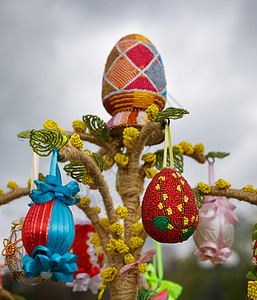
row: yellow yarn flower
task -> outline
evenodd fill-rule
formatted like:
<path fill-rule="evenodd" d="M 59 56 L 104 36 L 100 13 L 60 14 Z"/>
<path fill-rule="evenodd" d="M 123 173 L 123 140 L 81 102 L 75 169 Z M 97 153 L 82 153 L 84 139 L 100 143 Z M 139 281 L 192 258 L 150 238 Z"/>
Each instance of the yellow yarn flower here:
<path fill-rule="evenodd" d="M 220 178 L 221 179 L 218 179 L 215 183 L 216 187 L 219 189 L 227 189 L 231 187 L 231 184 L 228 182 Z"/>
<path fill-rule="evenodd" d="M 177 145 L 176 145 L 172 148 L 178 148 L 181 154 L 185 153 L 184 152 L 183 147 L 179 144 Z"/>
<path fill-rule="evenodd" d="M 114 162 L 114 160 L 110 155 L 106 155 L 104 158 L 104 170 L 108 170 L 109 169 L 113 166 Z"/>
<path fill-rule="evenodd" d="M 130 248 L 135 249 L 140 247 L 143 246 L 144 242 L 144 240 L 136 236 L 135 237 L 131 237 L 129 241 L 129 244 Z"/>
<path fill-rule="evenodd" d="M 101 246 L 101 240 L 98 234 L 97 233 L 93 233 L 91 237 L 90 242 L 91 243 L 97 247 Z"/>
<path fill-rule="evenodd" d="M 143 228 L 143 224 L 141 223 L 136 223 L 132 225 L 131 224 L 131 229 L 134 235 L 137 236 L 142 232 Z"/>
<path fill-rule="evenodd" d="M 248 281 L 248 292 L 247 297 L 250 299 L 256 299 L 257 297 L 257 281 Z"/>
<path fill-rule="evenodd" d="M 256 193 L 256 189 L 253 188 L 253 185 L 246 185 L 248 186 L 244 186 L 243 189 L 245 192 Z"/>
<path fill-rule="evenodd" d="M 148 120 L 153 121 L 154 121 L 154 120 L 157 115 L 159 111 L 158 107 L 154 104 L 150 105 L 145 111 L 147 114 L 147 116 Z"/>
<path fill-rule="evenodd" d="M 100 273 L 100 275 L 103 279 L 103 280 L 99 289 L 101 289 L 100 293 L 98 295 L 98 300 L 100 300 L 101 299 L 106 288 L 106 282 L 108 282 L 113 281 L 118 274 L 118 270 L 114 267 L 108 267 Z"/>
<path fill-rule="evenodd" d="M 210 193 L 211 189 L 211 187 L 209 185 L 202 182 L 199 182 L 197 186 L 198 188 L 202 193 L 206 194 Z"/>
<path fill-rule="evenodd" d="M 115 245 L 117 251 L 121 254 L 127 253 L 129 251 L 129 247 L 125 244 L 124 240 L 120 239 L 118 240 L 116 240 Z"/>
<path fill-rule="evenodd" d="M 116 240 L 114 238 L 110 238 L 109 242 L 107 244 L 106 251 L 110 254 L 114 254 L 116 249 Z"/>
<path fill-rule="evenodd" d="M 27 183 L 27 187 L 30 188 L 31 186 L 31 179 L 30 177 Z"/>
<path fill-rule="evenodd" d="M 44 122 L 43 127 L 47 130 L 60 130 L 57 122 L 56 122 L 52 120 L 48 120 Z"/>
<path fill-rule="evenodd" d="M 98 215 L 101 211 L 101 208 L 97 206 L 92 207 L 92 208 Z"/>
<path fill-rule="evenodd" d="M 147 263 L 142 263 L 138 265 L 138 268 L 139 272 L 144 273 L 147 271 Z"/>
<path fill-rule="evenodd" d="M 18 186 L 16 182 L 11 180 L 10 180 L 7 185 L 7 187 L 11 189 L 12 190 L 14 190 L 18 188 Z"/>
<path fill-rule="evenodd" d="M 156 163 L 156 155 L 149 152 L 149 153 L 144 154 L 141 158 L 141 160 L 142 160 L 148 163 L 151 163 L 151 167 L 153 167 Z"/>
<path fill-rule="evenodd" d="M 97 189 L 97 186 L 95 184 L 93 179 L 89 174 L 85 173 L 84 174 L 82 178 L 82 183 L 89 186 L 90 189 L 95 190 Z"/>
<path fill-rule="evenodd" d="M 128 163 L 129 159 L 126 155 L 118 153 L 118 154 L 115 155 L 114 159 L 117 164 L 123 166 L 121 167 L 125 167 Z"/>
<path fill-rule="evenodd" d="M 137 139 L 139 135 L 139 130 L 133 127 L 128 127 L 123 130 L 123 143 L 125 147 L 129 150 L 132 150 Z"/>
<path fill-rule="evenodd" d="M 2 196 L 4 192 L 3 191 L 0 187 L 0 196 Z"/>
<path fill-rule="evenodd" d="M 78 148 L 78 149 L 82 149 L 83 147 L 83 143 L 79 135 L 75 133 L 70 137 L 70 142 L 72 146 Z"/>
<path fill-rule="evenodd" d="M 74 122 L 73 120 L 72 126 L 75 132 L 83 133 L 85 132 L 87 127 L 85 123 L 83 121 L 79 120 L 75 120 Z"/>
<path fill-rule="evenodd" d="M 134 256 L 130 253 L 124 255 L 124 261 L 126 265 L 131 264 L 135 262 L 135 260 Z"/>
<path fill-rule="evenodd" d="M 194 153 L 194 149 L 191 143 L 185 141 L 181 141 L 179 145 L 181 146 L 183 150 L 183 154 L 190 155 L 192 155 Z"/>
<path fill-rule="evenodd" d="M 147 177 L 148 178 L 152 178 L 150 179 L 154 178 L 154 176 L 159 172 L 155 169 L 147 168 L 145 171 L 145 173 Z"/>
<path fill-rule="evenodd" d="M 80 201 L 80 205 L 82 208 L 86 208 L 90 203 L 91 202 L 90 198 L 86 197 L 82 197 Z"/>
<path fill-rule="evenodd" d="M 119 205 L 116 210 L 116 213 L 119 219 L 123 219 L 127 217 L 128 215 L 128 211 L 126 207 L 122 207 Z"/>
<path fill-rule="evenodd" d="M 123 234 L 124 230 L 124 228 L 122 224 L 120 224 L 117 220 L 116 222 L 110 225 L 110 230 L 115 233 L 116 233 L 121 236 Z"/>
<path fill-rule="evenodd" d="M 102 219 L 98 219 L 100 220 L 98 221 L 101 226 L 105 228 L 109 227 L 109 222 L 108 218 L 100 218 Z"/>
<path fill-rule="evenodd" d="M 199 155 L 203 155 L 204 153 L 204 145 L 201 143 L 197 143 L 196 145 L 195 143 L 194 149 L 194 153 Z"/>

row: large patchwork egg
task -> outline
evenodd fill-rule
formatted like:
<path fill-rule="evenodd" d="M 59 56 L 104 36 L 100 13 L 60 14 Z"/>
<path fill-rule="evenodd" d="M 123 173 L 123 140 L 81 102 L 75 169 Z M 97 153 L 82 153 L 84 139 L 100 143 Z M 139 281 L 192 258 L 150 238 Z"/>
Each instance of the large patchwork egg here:
<path fill-rule="evenodd" d="M 142 221 L 145 229 L 149 236 L 155 240 L 162 243 L 178 243 L 187 240 L 194 232 L 198 224 L 198 209 L 196 199 L 192 189 L 183 176 L 178 172 L 171 168 L 166 168 L 159 172 L 152 180 L 148 186 L 145 193 L 142 204 Z"/>
<path fill-rule="evenodd" d="M 108 113 L 113 117 L 107 124 L 110 129 L 115 131 L 114 128 L 130 126 L 142 127 L 147 120 L 145 111 L 150 105 L 154 104 L 162 111 L 166 102 L 166 82 L 163 64 L 159 53 L 154 45 L 148 39 L 141 35 L 137 34 L 132 34 L 124 37 L 117 42 L 108 56 L 104 71 L 102 87 L 102 98 L 103 104 Z M 124 112 L 130 111 L 129 115 Z"/>

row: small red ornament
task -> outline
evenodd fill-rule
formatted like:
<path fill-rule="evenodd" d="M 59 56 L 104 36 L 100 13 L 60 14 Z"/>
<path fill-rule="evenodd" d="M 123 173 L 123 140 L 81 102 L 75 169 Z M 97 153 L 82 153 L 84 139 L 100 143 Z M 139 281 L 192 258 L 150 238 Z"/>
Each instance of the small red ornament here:
<path fill-rule="evenodd" d="M 185 241 L 193 234 L 198 224 L 198 209 L 195 195 L 189 184 L 179 172 L 171 168 L 166 168 L 159 172 L 152 180 L 148 186 L 145 193 L 142 204 L 142 222 L 147 233 L 155 240 L 162 243 L 176 243 Z"/>

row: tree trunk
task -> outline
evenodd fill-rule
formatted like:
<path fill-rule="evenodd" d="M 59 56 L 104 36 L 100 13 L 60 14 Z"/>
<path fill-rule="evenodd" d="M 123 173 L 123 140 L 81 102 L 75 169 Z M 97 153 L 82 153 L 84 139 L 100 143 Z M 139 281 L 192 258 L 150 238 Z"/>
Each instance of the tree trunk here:
<path fill-rule="evenodd" d="M 133 272 L 135 271 L 130 271 L 129 274 L 125 275 L 121 278 L 117 277 L 111 282 L 109 282 L 110 293 L 111 295 L 111 300 L 122 300 L 120 299 L 129 300 L 137 300 L 138 290 L 138 285 L 137 274 Z"/>

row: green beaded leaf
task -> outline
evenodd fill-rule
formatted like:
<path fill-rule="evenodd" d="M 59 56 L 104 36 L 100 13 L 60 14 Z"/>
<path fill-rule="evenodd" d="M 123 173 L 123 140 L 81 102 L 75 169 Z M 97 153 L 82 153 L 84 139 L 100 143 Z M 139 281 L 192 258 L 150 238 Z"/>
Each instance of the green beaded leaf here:
<path fill-rule="evenodd" d="M 65 165 L 63 169 L 68 173 L 66 174 L 70 176 L 74 179 L 79 182 L 82 182 L 82 179 L 85 172 L 87 171 L 85 167 L 82 163 L 77 162 L 73 162 L 66 165 Z"/>
<path fill-rule="evenodd" d="M 209 152 L 206 156 L 206 158 L 219 158 L 221 159 L 225 157 L 230 155 L 230 153 L 222 152 Z"/>
<path fill-rule="evenodd" d="M 169 222 L 168 218 L 165 216 L 158 216 L 152 219 L 152 221 L 153 225 L 157 228 L 163 231 L 170 231 L 169 227 L 168 229 Z"/>
<path fill-rule="evenodd" d="M 184 115 L 185 114 L 189 114 L 189 112 L 187 110 L 179 108 L 169 107 L 163 111 L 158 113 L 155 119 L 155 122 L 159 122 L 161 123 L 167 119 L 178 120 L 176 119 L 181 119 Z"/>
<path fill-rule="evenodd" d="M 257 230 L 255 231 L 254 232 L 252 236 L 252 240 L 254 240 L 252 241 L 257 240 Z"/>
<path fill-rule="evenodd" d="M 92 153 L 92 157 L 97 165 L 101 171 L 101 173 L 104 169 L 104 162 L 103 158 L 100 154 L 96 153 Z"/>
<path fill-rule="evenodd" d="M 175 168 L 178 172 L 183 173 L 183 167 L 184 165 L 183 160 L 183 156 L 180 151 L 179 148 L 175 147 L 173 147 L 173 154 L 174 170 Z M 162 149 L 163 150 L 158 150 L 154 153 L 156 156 L 156 162 L 155 166 L 158 170 L 162 170 L 163 168 L 163 162 L 164 150 Z M 168 154 L 167 159 L 167 164 L 169 167 L 170 163 L 170 158 Z"/>
<path fill-rule="evenodd" d="M 47 178 L 41 173 L 39 173 L 38 178 L 39 181 L 44 182 L 45 182 L 45 178 Z"/>
<path fill-rule="evenodd" d="M 25 130 L 27 131 L 23 131 L 17 134 L 17 137 L 23 139 L 29 139 L 30 138 L 31 130 Z"/>
<path fill-rule="evenodd" d="M 59 152 L 66 144 L 67 144 L 69 140 L 68 136 L 64 133 L 59 131 L 60 130 L 49 130 L 44 129 L 40 130 L 31 130 L 30 139 L 29 143 L 35 153 L 42 157 L 44 157 L 49 156 L 52 152 L 54 148 L 57 148 Z"/>
<path fill-rule="evenodd" d="M 95 115 L 86 115 L 82 117 L 83 121 L 87 126 L 87 127 L 89 130 L 90 134 L 94 135 L 98 140 L 105 143 L 106 142 L 110 142 L 110 133 L 109 128 L 108 128 L 106 123 L 97 116 Z"/>
<path fill-rule="evenodd" d="M 202 207 L 205 201 L 204 194 L 202 193 L 197 189 L 196 189 L 194 190 L 193 191 L 196 198 L 197 206 L 198 210 L 199 209 Z"/>
<path fill-rule="evenodd" d="M 180 233 L 180 237 L 183 239 L 187 239 L 194 233 L 195 229 L 193 226 L 190 226 L 187 231 L 187 232 L 182 233 L 184 232 L 182 232 Z"/>

